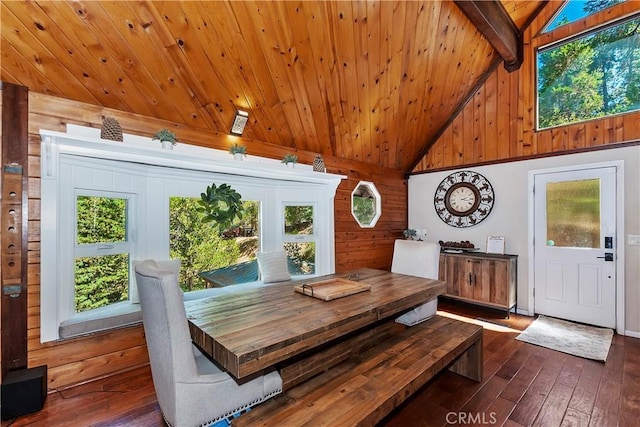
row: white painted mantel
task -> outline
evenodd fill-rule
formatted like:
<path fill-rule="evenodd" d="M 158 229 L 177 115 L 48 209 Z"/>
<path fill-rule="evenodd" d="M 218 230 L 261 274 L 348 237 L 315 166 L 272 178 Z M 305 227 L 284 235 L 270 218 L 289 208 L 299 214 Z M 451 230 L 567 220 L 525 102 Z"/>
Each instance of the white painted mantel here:
<path fill-rule="evenodd" d="M 42 137 L 41 157 L 42 178 L 57 175 L 57 160 L 60 154 L 66 154 L 110 160 L 122 161 L 208 172 L 212 172 L 258 178 L 320 184 L 324 184 L 332 188 L 334 195 L 338 184 L 347 176 L 314 171 L 312 165 L 296 164 L 294 168 L 287 167 L 278 160 L 248 155 L 242 161 L 236 160 L 228 152 L 187 144 L 177 144 L 173 150 L 162 149 L 159 141 L 155 141 L 150 138 L 127 134 L 123 135 L 123 142 L 100 139 L 100 129 L 69 124 L 66 133 L 46 130 L 39 130 Z"/>

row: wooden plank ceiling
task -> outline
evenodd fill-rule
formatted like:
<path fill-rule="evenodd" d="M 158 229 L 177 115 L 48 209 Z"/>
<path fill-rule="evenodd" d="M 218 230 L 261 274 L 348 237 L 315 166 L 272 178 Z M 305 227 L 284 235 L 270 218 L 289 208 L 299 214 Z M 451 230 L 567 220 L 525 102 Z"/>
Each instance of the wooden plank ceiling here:
<path fill-rule="evenodd" d="M 227 134 L 236 108 L 248 111 L 251 117 L 243 137 L 258 141 L 408 171 L 497 57 L 493 48 L 452 1 L 439 1 L 113 1 L 1 1 L 1 80 L 27 86 L 30 90 L 172 121 L 180 138 L 179 126 L 189 126 Z M 519 30 L 539 8 L 541 1 L 502 0 L 503 5 Z"/>

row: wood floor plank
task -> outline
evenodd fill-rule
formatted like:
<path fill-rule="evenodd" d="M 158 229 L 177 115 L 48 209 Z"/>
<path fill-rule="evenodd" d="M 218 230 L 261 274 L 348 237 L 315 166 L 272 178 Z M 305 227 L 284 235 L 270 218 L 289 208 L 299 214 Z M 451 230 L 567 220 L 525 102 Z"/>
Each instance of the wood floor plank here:
<path fill-rule="evenodd" d="M 569 404 L 570 408 L 582 413 L 590 414 L 592 411 L 604 367 L 604 364 L 594 361 L 585 361 L 580 377 L 574 391 L 572 398 Z"/>
<path fill-rule="evenodd" d="M 490 425 L 503 425 L 508 419 L 508 418 L 517 404 L 501 397 L 499 397 L 485 410 L 485 420 L 489 422 Z M 486 421 L 483 425 L 487 425 Z"/>
<path fill-rule="evenodd" d="M 547 349 L 540 349 L 540 353 L 545 355 L 546 359 L 543 368 L 541 369 L 525 394 L 519 402 L 516 408 L 511 415 L 510 419 L 524 425 L 532 425 L 552 388 L 559 374 L 564 360 L 569 356 Z"/>
<path fill-rule="evenodd" d="M 622 388 L 622 398 L 620 407 L 619 422 L 620 426 L 627 425 L 632 425 L 640 422 L 640 387 L 637 386 L 640 384 L 640 353 L 635 353 L 633 348 L 630 346 L 625 348 L 625 353 L 624 372 Z"/>
<path fill-rule="evenodd" d="M 566 412 L 561 424 L 559 425 L 562 427 L 579 427 L 588 426 L 590 421 L 590 415 L 582 412 L 581 412 L 569 407 Z"/>
<path fill-rule="evenodd" d="M 574 388 L 578 382 L 581 375 L 582 370 L 585 364 L 585 359 L 578 358 L 567 358 L 566 362 L 562 369 L 558 378 L 558 382 L 567 386 Z"/>
<path fill-rule="evenodd" d="M 507 383 L 507 379 L 505 379 L 495 375 L 485 383 L 483 385 L 473 397 L 466 403 L 462 409 L 463 412 L 476 413 L 485 412 L 490 405 L 496 400 Z"/>
<path fill-rule="evenodd" d="M 612 344 L 610 352 L 603 370 L 590 420 L 590 426 L 604 426 L 617 424 L 621 400 L 624 364 L 624 345 L 616 344 Z"/>
<path fill-rule="evenodd" d="M 496 374 L 498 376 L 510 380 L 516 375 L 523 366 L 525 361 L 530 358 L 532 354 L 529 347 L 523 346 L 516 350 L 516 351 L 511 357 L 500 369 Z"/>
<path fill-rule="evenodd" d="M 556 426 L 560 424 L 563 419 L 573 392 L 573 388 L 556 381 L 548 396 L 545 400 L 533 425 L 539 427 Z"/>
<path fill-rule="evenodd" d="M 543 366 L 545 359 L 540 356 L 533 355 L 528 359 L 527 359 L 525 364 L 510 381 L 502 392 L 501 397 L 515 403 L 519 402 L 539 373 Z"/>

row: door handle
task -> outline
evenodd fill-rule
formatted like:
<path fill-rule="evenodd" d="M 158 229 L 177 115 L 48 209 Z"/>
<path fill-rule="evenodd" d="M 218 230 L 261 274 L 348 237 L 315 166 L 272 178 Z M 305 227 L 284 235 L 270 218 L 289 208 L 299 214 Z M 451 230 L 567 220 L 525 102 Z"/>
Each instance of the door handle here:
<path fill-rule="evenodd" d="M 610 262 L 614 261 L 613 253 L 609 252 L 605 252 L 604 256 L 598 257 L 596 258 L 600 259 L 604 259 L 606 261 Z"/>

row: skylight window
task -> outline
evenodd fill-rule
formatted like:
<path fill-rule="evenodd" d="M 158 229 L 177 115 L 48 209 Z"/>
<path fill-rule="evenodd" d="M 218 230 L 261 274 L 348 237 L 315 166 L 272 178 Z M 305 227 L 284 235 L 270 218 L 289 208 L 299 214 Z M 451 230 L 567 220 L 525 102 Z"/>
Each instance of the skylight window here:
<path fill-rule="evenodd" d="M 545 28 L 543 32 L 549 32 L 560 26 L 573 22 L 617 4 L 621 3 L 626 0 L 568 0 L 565 4 L 558 12 L 554 18 Z"/>

